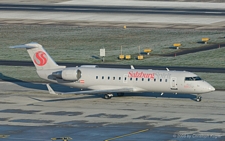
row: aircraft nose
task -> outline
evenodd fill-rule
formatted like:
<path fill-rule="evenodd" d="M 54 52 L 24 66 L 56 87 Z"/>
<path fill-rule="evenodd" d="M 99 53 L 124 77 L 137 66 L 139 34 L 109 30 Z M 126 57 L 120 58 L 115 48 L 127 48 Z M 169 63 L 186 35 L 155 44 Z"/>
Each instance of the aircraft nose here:
<path fill-rule="evenodd" d="M 215 88 L 212 86 L 211 85 L 208 89 L 211 91 L 215 91 Z"/>
<path fill-rule="evenodd" d="M 204 85 L 203 83 L 202 87 L 203 85 L 202 89 L 203 87 L 202 92 L 206 93 L 215 91 L 215 88 L 210 84 L 204 81 Z"/>

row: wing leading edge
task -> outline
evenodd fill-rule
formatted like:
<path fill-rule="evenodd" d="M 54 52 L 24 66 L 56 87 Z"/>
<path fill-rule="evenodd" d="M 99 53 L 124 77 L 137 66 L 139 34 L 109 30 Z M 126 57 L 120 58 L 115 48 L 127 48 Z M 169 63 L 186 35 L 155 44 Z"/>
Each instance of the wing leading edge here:
<path fill-rule="evenodd" d="M 96 90 L 94 90 L 81 91 L 71 92 L 64 92 L 66 93 L 61 92 L 57 93 L 53 90 L 49 84 L 46 84 L 47 87 L 50 94 L 58 95 L 73 94 L 99 94 L 114 93 L 132 92 L 135 90 L 132 88 L 128 88 L 112 89 Z"/>

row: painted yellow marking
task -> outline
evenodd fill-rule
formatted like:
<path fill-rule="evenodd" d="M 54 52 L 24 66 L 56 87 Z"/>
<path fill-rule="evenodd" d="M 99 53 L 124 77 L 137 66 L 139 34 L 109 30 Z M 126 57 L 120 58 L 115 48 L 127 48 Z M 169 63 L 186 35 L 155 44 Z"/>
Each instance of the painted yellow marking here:
<path fill-rule="evenodd" d="M 6 138 L 10 136 L 8 135 L 6 135 L 0 134 L 0 138 Z"/>
<path fill-rule="evenodd" d="M 65 141 L 72 140 L 72 138 L 70 137 L 59 137 L 55 138 L 51 138 L 51 140 L 60 140 Z"/>
<path fill-rule="evenodd" d="M 114 139 L 122 138 L 128 136 L 129 136 L 140 133 L 148 131 L 150 129 L 146 129 L 142 130 L 135 132 L 127 134 L 122 135 L 120 136 L 116 136 L 116 137 L 104 140 L 105 141 L 116 140 Z"/>

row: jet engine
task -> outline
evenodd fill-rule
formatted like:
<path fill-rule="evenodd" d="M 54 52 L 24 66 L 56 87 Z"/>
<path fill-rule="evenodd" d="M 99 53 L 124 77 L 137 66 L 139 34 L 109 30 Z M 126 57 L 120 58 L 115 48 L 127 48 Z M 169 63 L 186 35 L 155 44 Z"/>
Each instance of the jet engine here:
<path fill-rule="evenodd" d="M 52 74 L 53 76 L 59 79 L 62 79 L 68 81 L 76 81 L 80 79 L 81 77 L 81 71 L 78 69 L 63 69 L 65 70 L 54 72 Z"/>

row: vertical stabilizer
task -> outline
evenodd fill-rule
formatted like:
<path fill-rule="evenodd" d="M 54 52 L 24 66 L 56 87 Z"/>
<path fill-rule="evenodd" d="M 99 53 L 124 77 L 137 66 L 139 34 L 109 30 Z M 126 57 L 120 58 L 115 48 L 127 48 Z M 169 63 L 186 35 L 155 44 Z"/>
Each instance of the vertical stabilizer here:
<path fill-rule="evenodd" d="M 36 43 L 27 43 L 29 44 L 21 45 L 12 46 L 9 48 L 26 48 L 28 53 L 34 64 L 37 70 L 43 70 L 52 69 L 65 68 L 65 66 L 60 66 L 55 63 L 55 62 L 40 44 Z"/>

